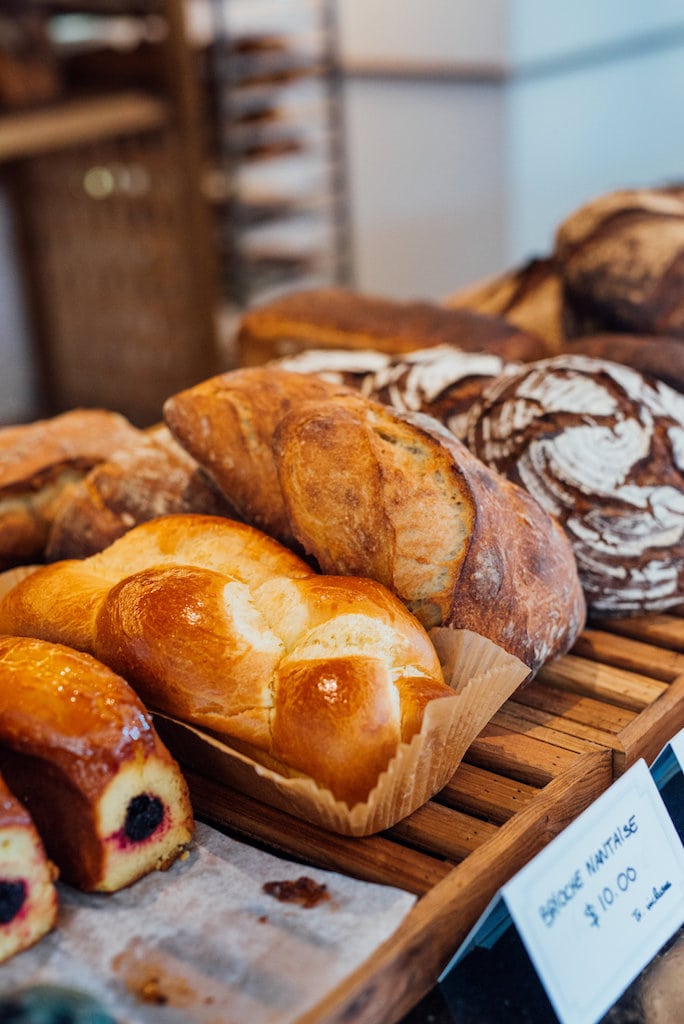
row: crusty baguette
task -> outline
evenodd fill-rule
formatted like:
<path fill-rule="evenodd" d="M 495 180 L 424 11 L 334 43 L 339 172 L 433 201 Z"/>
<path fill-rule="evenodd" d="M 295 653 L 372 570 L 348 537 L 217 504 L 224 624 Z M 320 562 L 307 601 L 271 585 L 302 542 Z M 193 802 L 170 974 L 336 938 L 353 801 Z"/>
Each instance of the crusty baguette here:
<path fill-rule="evenodd" d="M 72 560 L 41 567 L 10 590 L 0 604 L 0 629 L 42 637 L 86 649 L 129 679 L 149 706 L 214 732 L 257 759 L 310 777 L 351 806 L 365 799 L 401 743 L 420 730 L 424 708 L 432 699 L 454 699 L 454 693 L 444 682 L 439 660 L 425 631 L 398 599 L 375 581 L 320 576 L 275 541 L 245 524 L 215 517 L 178 515 L 154 519 L 129 531 L 106 550 L 83 560 Z"/>
<path fill-rule="evenodd" d="M 29 814 L 9 789 L 4 779 L 0 775 L 0 964 L 16 953 L 33 945 L 53 928 L 57 920 L 57 895 L 54 883 L 57 876 L 57 869 L 47 857 L 44 846 Z"/>
<path fill-rule="evenodd" d="M 0 768 L 9 785 L 30 812 L 49 853 L 64 879 L 85 890 L 110 891 L 123 887 L 154 868 L 164 867 L 177 857 L 192 835 L 192 814 L 185 782 L 177 765 L 157 735 L 147 711 L 125 680 L 88 655 L 58 644 L 20 636 L 0 637 Z"/>
<path fill-rule="evenodd" d="M 210 475 L 241 518 L 286 544 L 294 543 L 280 493 L 271 444 L 274 430 L 280 419 L 299 401 L 335 395 L 339 389 L 336 385 L 310 376 L 289 374 L 284 377 L 265 368 L 255 368 L 218 375 L 198 384 L 190 391 L 172 397 L 164 404 L 164 417 L 174 436 Z"/>
<path fill-rule="evenodd" d="M 176 435 L 236 498 L 239 486 L 235 465 L 250 478 L 251 513 L 266 531 L 286 542 L 292 536 L 325 572 L 357 575 L 379 580 L 401 598 L 427 628 L 444 625 L 470 629 L 492 640 L 536 671 L 546 660 L 568 649 L 584 623 L 584 605 L 572 551 L 559 526 L 526 492 L 485 467 L 433 418 L 403 416 L 355 393 L 328 383 L 324 400 L 308 400 L 299 375 L 272 368 L 241 369 L 217 379 L 209 401 L 206 384 L 176 395 L 166 403 L 165 412 Z M 258 461 L 223 412 L 224 395 L 231 405 L 268 411 L 261 421 L 273 429 L 271 438 L 263 430 Z"/>
<path fill-rule="evenodd" d="M 58 499 L 65 487 L 80 479 L 94 466 L 117 450 L 138 443 L 142 433 L 119 414 L 101 409 L 77 409 L 52 418 L 0 429 L 0 570 L 41 559 Z"/>
<path fill-rule="evenodd" d="M 464 309 L 449 309 L 434 303 L 422 301 L 400 301 L 342 288 L 321 288 L 292 293 L 250 310 L 243 315 L 238 332 L 238 358 L 241 366 L 254 366 L 310 348 L 354 349 L 371 350 L 395 354 L 446 343 L 471 351 L 490 351 L 508 359 L 525 361 L 543 357 L 550 352 L 545 342 L 504 319 Z"/>

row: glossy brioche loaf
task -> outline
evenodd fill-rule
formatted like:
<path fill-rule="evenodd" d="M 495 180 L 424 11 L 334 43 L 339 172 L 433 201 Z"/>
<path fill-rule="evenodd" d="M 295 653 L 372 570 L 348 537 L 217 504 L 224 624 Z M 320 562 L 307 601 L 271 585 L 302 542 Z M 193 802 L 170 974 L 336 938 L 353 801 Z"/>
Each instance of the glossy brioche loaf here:
<path fill-rule="evenodd" d="M 137 443 L 142 434 L 118 413 L 98 409 L 76 409 L 52 418 L 0 429 L 0 570 L 38 560 L 42 557 L 57 500 L 66 486 L 81 478 L 95 465 L 119 449 Z"/>
<path fill-rule="evenodd" d="M 620 615 L 662 610 L 684 601 L 684 396 L 663 383 L 647 379 L 627 366 L 586 356 L 561 355 L 529 366 L 489 385 L 470 413 L 465 442 L 485 462 L 528 490 L 564 526 L 574 550 L 590 613 Z"/>
<path fill-rule="evenodd" d="M 177 765 L 159 739 L 143 704 L 124 680 L 89 655 L 62 645 L 26 637 L 8 636 L 0 638 L 0 768 L 9 785 L 29 811 L 62 878 L 86 891 L 116 891 L 153 869 L 166 867 L 176 858 L 192 836 L 192 813 L 185 783 Z"/>
<path fill-rule="evenodd" d="M 43 844 L 28 812 L 10 791 L 4 779 L 0 775 L 0 964 L 16 953 L 33 945 L 54 927 L 57 917 L 57 895 L 54 883 L 57 876 L 57 869 L 47 858 Z"/>
<path fill-rule="evenodd" d="M 210 402 L 205 384 L 170 398 L 164 407 L 174 433 L 236 498 L 240 474 L 249 475 L 252 511 L 266 531 L 286 541 L 291 535 L 324 571 L 377 579 L 397 595 L 427 628 L 440 625 L 471 629 L 493 641 L 535 670 L 547 659 L 568 649 L 584 623 L 584 605 L 572 550 L 559 525 L 523 490 L 487 468 L 433 418 L 403 415 L 332 383 L 324 400 L 306 400 L 300 375 L 273 368 L 253 368 L 225 375 L 215 384 Z M 258 460 L 253 447 L 234 419 L 225 417 L 223 403 L 263 409 L 272 394 L 278 395 L 263 420 L 273 429 L 271 438 L 262 433 Z"/>
<path fill-rule="evenodd" d="M 245 524 L 212 517 L 178 515 L 159 518 L 133 529 L 104 551 L 83 561 L 66 561 L 39 569 L 9 592 L 0 606 L 0 627 L 47 637 L 85 648 L 131 680 L 142 698 L 156 709 L 215 732 L 245 753 L 284 772 L 308 775 L 350 806 L 366 798 L 402 740 L 409 740 L 421 727 L 423 709 L 432 698 L 454 699 L 453 691 L 444 683 L 437 655 L 425 631 L 395 597 L 374 581 L 319 576 L 281 545 Z"/>

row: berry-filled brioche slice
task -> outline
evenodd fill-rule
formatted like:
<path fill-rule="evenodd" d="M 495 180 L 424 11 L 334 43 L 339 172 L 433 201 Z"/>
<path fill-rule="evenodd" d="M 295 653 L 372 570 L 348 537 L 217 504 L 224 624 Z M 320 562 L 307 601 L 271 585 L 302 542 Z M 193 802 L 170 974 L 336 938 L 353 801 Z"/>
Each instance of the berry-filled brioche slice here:
<path fill-rule="evenodd" d="M 155 732 L 150 715 L 125 680 L 87 654 L 41 640 L 5 636 L 0 639 L 0 768 L 13 792 L 27 807 L 63 879 L 86 891 L 115 891 L 154 869 L 169 867 L 191 838 L 193 821 L 186 783 L 179 768 Z"/>
<path fill-rule="evenodd" d="M 8 788 L 4 780 L 0 775 L 0 964 L 16 953 L 33 945 L 55 926 L 57 914 L 57 897 L 54 882 L 58 872 L 55 867 L 47 858 L 43 844 L 29 814 Z"/>

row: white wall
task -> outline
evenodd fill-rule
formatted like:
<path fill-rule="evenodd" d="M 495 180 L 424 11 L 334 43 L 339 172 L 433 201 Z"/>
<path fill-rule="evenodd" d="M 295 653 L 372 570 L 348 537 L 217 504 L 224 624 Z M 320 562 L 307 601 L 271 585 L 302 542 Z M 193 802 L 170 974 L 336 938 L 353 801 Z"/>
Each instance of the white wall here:
<path fill-rule="evenodd" d="M 501 148 L 504 127 L 501 91 L 490 87 L 466 87 L 456 90 L 449 84 L 378 80 L 365 82 L 350 81 L 345 91 L 355 284 L 365 290 L 398 297 L 429 297 L 449 291 L 455 281 L 490 272 L 493 255 L 504 248 L 504 184 Z"/>
<path fill-rule="evenodd" d="M 558 221 L 592 196 L 626 185 L 655 185 L 684 177 L 684 134 L 681 129 L 681 98 L 684 94 L 684 6 L 677 0 L 578 0 L 566 5 L 533 0 L 338 0 L 343 66 L 347 69 L 346 110 L 357 287 L 396 296 L 439 296 L 550 249 Z"/>

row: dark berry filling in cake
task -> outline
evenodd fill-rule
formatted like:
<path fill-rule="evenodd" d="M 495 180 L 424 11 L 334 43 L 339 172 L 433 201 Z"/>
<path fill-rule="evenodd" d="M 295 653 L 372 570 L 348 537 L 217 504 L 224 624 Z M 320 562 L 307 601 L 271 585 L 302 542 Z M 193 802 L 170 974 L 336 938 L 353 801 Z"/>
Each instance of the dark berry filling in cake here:
<path fill-rule="evenodd" d="M 0 924 L 6 924 L 11 922 L 17 915 L 21 909 L 26 899 L 27 893 L 26 883 L 22 880 L 6 880 L 0 880 Z"/>
<path fill-rule="evenodd" d="M 127 808 L 124 831 L 127 840 L 134 843 L 140 842 L 150 837 L 160 825 L 164 817 L 164 807 L 162 802 L 158 797 L 145 794 L 140 794 L 130 800 Z"/>

